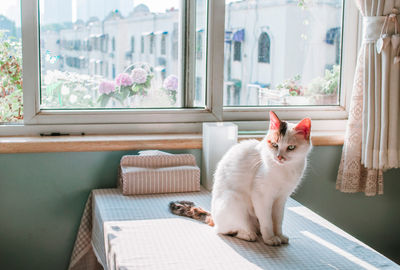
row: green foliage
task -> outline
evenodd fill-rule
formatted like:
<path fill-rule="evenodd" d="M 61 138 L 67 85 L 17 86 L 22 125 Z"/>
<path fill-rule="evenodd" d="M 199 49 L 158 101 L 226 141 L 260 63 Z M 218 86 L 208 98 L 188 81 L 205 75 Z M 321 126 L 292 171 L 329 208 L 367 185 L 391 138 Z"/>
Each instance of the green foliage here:
<path fill-rule="evenodd" d="M 45 108 L 92 108 L 97 106 L 95 99 L 97 95 L 99 84 L 101 78 L 98 76 L 92 76 L 81 74 L 67 72 L 63 72 L 57 70 L 47 71 L 42 82 L 42 103 Z"/>
<path fill-rule="evenodd" d="M 296 96 L 303 95 L 303 88 L 300 84 L 301 79 L 301 75 L 297 74 L 299 75 L 295 75 L 293 78 L 285 80 L 283 83 L 277 85 L 277 89 L 280 90 L 287 90 L 290 96 Z"/>
<path fill-rule="evenodd" d="M 151 74 L 147 76 L 147 81 L 141 84 L 134 83 L 132 87 L 131 86 L 131 91 L 129 95 L 129 96 L 140 95 L 145 96 L 147 93 L 147 89 L 149 89 L 151 85 L 151 81 L 153 77 Z"/>
<path fill-rule="evenodd" d="M 120 94 L 120 98 L 122 101 L 126 99 L 128 96 L 132 96 L 130 95 L 131 91 L 131 87 L 129 86 L 121 86 L 119 93 Z"/>
<path fill-rule="evenodd" d="M 298 6 L 303 9 L 306 9 L 311 1 L 309 0 L 298 0 Z"/>
<path fill-rule="evenodd" d="M 119 102 L 122 105 L 127 97 L 129 93 L 129 91 L 124 90 L 124 92 L 122 95 L 121 92 L 112 92 L 108 94 L 104 94 L 100 95 L 97 101 L 97 106 L 104 107 L 106 107 L 108 103 L 112 98 Z"/>
<path fill-rule="evenodd" d="M 340 66 L 335 64 L 331 70 L 326 70 L 325 73 L 324 77 L 318 77 L 312 80 L 307 87 L 306 94 L 309 95 L 330 95 L 335 94 L 338 92 L 340 73 Z"/>
<path fill-rule="evenodd" d="M 339 84 L 340 72 L 340 66 L 338 65 L 334 65 L 336 66 L 333 66 L 332 70 L 326 70 L 325 72 L 325 76 L 324 78 L 326 82 L 323 88 L 323 93 L 326 94 L 333 94 L 337 93 Z"/>
<path fill-rule="evenodd" d="M 128 98 L 126 97 L 141 96 L 146 96 L 148 93 L 148 89 L 150 89 L 151 85 L 151 81 L 154 76 L 152 75 L 154 74 L 150 74 L 147 76 L 147 80 L 143 83 L 133 83 L 133 85 L 129 86 L 119 86 L 115 92 L 112 92 L 108 94 L 104 93 L 99 96 L 98 101 L 97 101 L 100 107 L 106 107 L 108 103 L 112 98 L 123 106 L 125 105 L 123 104 L 129 102 Z M 127 107 L 130 104 L 126 104 Z M 176 96 L 176 92 L 175 95 Z"/>
<path fill-rule="evenodd" d="M 165 90 L 165 91 L 168 96 L 171 103 L 171 104 L 175 104 L 177 99 L 176 100 L 177 92 L 176 90 Z"/>
<path fill-rule="evenodd" d="M 109 101 L 111 97 L 111 94 L 103 94 L 101 95 L 100 95 L 97 102 L 98 102 L 101 107 L 105 107 Z"/>
<path fill-rule="evenodd" d="M 22 59 L 21 42 L 13 38 L 5 36 L 5 31 L 0 31 L 0 122 L 15 122 L 23 119 L 22 76 Z"/>

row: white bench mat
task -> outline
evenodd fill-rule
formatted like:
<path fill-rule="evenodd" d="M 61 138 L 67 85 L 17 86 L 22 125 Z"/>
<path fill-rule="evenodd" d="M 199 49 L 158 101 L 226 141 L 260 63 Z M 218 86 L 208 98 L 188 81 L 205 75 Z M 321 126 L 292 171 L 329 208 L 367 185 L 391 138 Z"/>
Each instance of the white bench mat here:
<path fill-rule="evenodd" d="M 290 198 L 286 206 L 284 222 L 284 232 L 290 237 L 290 244 L 277 247 L 269 247 L 262 243 L 261 238 L 256 242 L 248 242 L 232 237 L 214 234 L 213 228 L 188 218 L 175 216 L 168 211 L 168 203 L 173 200 L 190 200 L 205 209 L 210 210 L 210 193 L 204 190 L 200 192 L 147 195 L 123 196 L 118 189 L 93 190 L 93 221 L 92 242 L 93 248 L 101 264 L 107 269 L 118 269 L 122 270 L 139 269 L 400 269 L 399 266 L 295 201 Z"/>

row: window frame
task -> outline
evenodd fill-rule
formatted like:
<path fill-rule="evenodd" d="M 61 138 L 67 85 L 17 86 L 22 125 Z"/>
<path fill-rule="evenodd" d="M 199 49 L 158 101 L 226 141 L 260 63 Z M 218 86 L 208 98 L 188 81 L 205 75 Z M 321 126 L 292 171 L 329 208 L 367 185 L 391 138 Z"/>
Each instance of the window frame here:
<path fill-rule="evenodd" d="M 296 106 L 256 107 L 228 107 L 224 108 L 224 121 L 240 121 L 245 122 L 247 127 L 249 120 L 255 123 L 266 119 L 267 111 L 273 109 L 282 119 L 298 120 L 306 117 L 310 117 L 314 120 L 323 120 L 331 123 L 329 126 L 325 125 L 317 126 L 318 130 L 324 130 L 332 128 L 344 132 L 347 122 L 353 84 L 354 73 L 356 65 L 359 45 L 361 38 L 361 17 L 354 1 L 348 0 L 343 0 L 342 37 L 341 43 L 342 47 L 341 54 L 341 71 L 339 105 L 319 106 Z M 257 124 L 254 124 L 254 128 L 258 128 Z M 251 124 L 247 129 L 252 129 Z"/>
<path fill-rule="evenodd" d="M 356 62 L 359 27 L 359 20 L 358 11 L 353 1 L 344 0 L 344 8 L 342 38 L 342 69 L 340 102 L 339 106 L 264 107 L 223 107 L 224 34 L 225 30 L 225 0 L 207 0 L 208 21 L 204 37 L 207 41 L 206 62 L 206 108 L 189 108 L 153 110 L 149 109 L 121 110 L 40 110 L 40 99 L 39 95 L 40 79 L 39 57 L 38 0 L 21 0 L 23 52 L 24 104 L 24 125 L 0 125 L 1 133 L 7 135 L 35 134 L 39 132 L 62 131 L 94 133 L 115 133 L 109 130 L 116 130 L 120 133 L 131 132 L 135 133 L 186 132 L 200 132 L 202 122 L 219 121 L 232 121 L 238 123 L 240 129 L 252 130 L 265 129 L 265 124 L 268 119 L 268 111 L 274 109 L 283 119 L 296 120 L 305 117 L 310 117 L 324 129 L 344 130 L 345 122 L 347 118 L 353 78 Z M 196 36 L 196 29 L 189 25 L 181 34 Z M 182 37 L 179 46 L 184 49 L 194 45 L 195 39 L 191 39 L 189 43 L 185 43 Z M 194 9 L 185 7 L 182 15 L 185 20 Z M 333 125 L 322 124 L 320 120 L 332 120 Z M 182 1 L 182 5 L 195 5 L 194 1 Z M 184 73 L 184 64 L 179 72 Z"/>

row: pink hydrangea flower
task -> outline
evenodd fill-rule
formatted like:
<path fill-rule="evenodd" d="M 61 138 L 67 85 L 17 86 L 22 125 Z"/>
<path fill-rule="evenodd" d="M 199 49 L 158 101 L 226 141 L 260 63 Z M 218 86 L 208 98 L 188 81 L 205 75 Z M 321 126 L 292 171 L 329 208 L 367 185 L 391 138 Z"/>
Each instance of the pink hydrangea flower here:
<path fill-rule="evenodd" d="M 148 75 L 147 71 L 141 68 L 136 68 L 132 70 L 131 76 L 134 83 L 141 84 L 145 83 L 147 80 Z"/>
<path fill-rule="evenodd" d="M 177 90 L 178 86 L 178 77 L 174 75 L 170 75 L 164 80 L 163 84 L 163 88 L 167 89 L 168 90 Z"/>
<path fill-rule="evenodd" d="M 129 75 L 125 73 L 122 73 L 118 75 L 116 79 L 116 85 L 119 86 L 131 86 L 133 84 L 133 80 L 132 79 Z"/>
<path fill-rule="evenodd" d="M 102 94 L 110 94 L 110 93 L 115 91 L 116 90 L 115 85 L 116 84 L 112 81 L 102 81 L 99 86 L 99 92 Z"/>

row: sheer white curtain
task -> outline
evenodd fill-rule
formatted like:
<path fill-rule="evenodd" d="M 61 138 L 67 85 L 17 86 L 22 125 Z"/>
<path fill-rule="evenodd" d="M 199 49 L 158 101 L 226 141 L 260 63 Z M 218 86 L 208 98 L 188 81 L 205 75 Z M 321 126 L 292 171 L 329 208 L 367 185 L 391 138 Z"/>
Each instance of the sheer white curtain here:
<path fill-rule="evenodd" d="M 358 58 L 350 108 L 348 123 L 339 171 L 337 179 L 336 188 L 344 192 L 363 192 L 370 196 L 383 193 L 383 170 L 400 167 L 400 124 L 399 119 L 400 93 L 400 31 L 398 23 L 400 19 L 399 13 L 400 7 L 400 0 L 355 0 L 363 17 L 363 39 Z"/>

